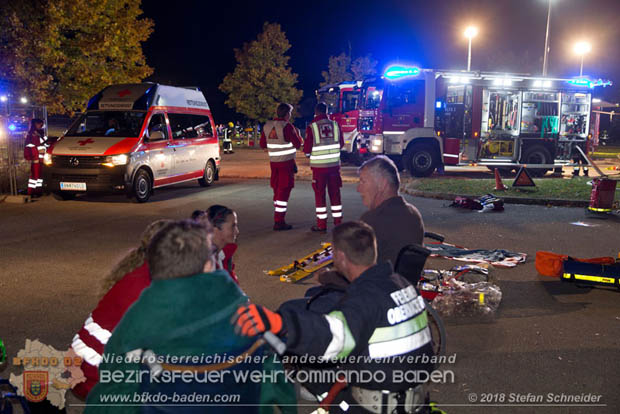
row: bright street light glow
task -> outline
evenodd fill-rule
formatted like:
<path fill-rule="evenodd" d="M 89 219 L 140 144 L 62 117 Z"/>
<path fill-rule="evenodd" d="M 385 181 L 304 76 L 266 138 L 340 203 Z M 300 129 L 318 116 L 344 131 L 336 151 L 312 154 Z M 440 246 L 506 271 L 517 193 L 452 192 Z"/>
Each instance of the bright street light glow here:
<path fill-rule="evenodd" d="M 20 101 L 22 104 L 26 104 L 28 101 L 29 100 L 25 97 L 21 97 L 20 100 Z"/>
<path fill-rule="evenodd" d="M 478 35 L 478 28 L 473 26 L 470 26 L 466 28 L 464 33 L 465 37 L 469 38 L 470 39 Z"/>
<path fill-rule="evenodd" d="M 592 45 L 588 42 L 582 41 L 575 44 L 573 49 L 576 54 L 579 55 L 583 55 L 589 53 L 592 49 Z"/>
<path fill-rule="evenodd" d="M 0 95 L 0 101 L 5 102 L 6 102 L 8 98 L 7 97 L 6 95 L 2 95 L 1 97 Z"/>

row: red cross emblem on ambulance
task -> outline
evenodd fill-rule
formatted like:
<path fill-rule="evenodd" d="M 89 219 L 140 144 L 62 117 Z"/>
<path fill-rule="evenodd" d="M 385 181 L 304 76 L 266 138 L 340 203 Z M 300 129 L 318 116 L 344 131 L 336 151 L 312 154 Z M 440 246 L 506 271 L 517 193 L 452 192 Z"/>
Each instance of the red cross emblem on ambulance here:
<path fill-rule="evenodd" d="M 91 138 L 87 138 L 89 139 L 77 141 L 80 146 L 84 146 L 88 144 L 94 143 L 94 139 L 93 141 Z"/>
<path fill-rule="evenodd" d="M 129 89 L 125 89 L 123 90 L 118 92 L 118 96 L 122 98 L 126 96 L 131 94 L 131 91 Z"/>
<path fill-rule="evenodd" d="M 327 137 L 328 138 L 333 137 L 333 132 L 332 127 L 328 125 L 324 125 L 322 128 L 321 133 L 323 137 Z"/>

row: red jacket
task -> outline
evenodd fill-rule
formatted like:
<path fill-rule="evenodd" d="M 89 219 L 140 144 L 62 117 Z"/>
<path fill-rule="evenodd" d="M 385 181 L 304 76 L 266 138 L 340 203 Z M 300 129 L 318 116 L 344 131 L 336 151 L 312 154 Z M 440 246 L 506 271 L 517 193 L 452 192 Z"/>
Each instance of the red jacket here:
<path fill-rule="evenodd" d="M 311 153 L 314 142 L 314 138 L 311 126 L 309 124 L 306 129 L 306 138 L 304 142 L 304 146 L 303 150 L 305 154 L 309 157 Z M 319 168 L 313 168 L 313 170 L 319 170 L 322 172 L 327 173 L 335 171 L 339 171 L 340 166 L 333 166 L 335 167 Z M 340 148 L 344 148 L 344 141 L 342 131 L 338 124 L 339 134 L 339 140 Z M 315 122 L 324 119 L 329 119 L 327 115 L 318 115 L 320 116 L 315 116 L 312 122 Z"/>
<path fill-rule="evenodd" d="M 84 399 L 90 391 L 98 382 L 98 368 L 104 348 L 112 332 L 127 310 L 138 298 L 143 290 L 150 285 L 151 281 L 147 262 L 128 273 L 111 288 L 99 302 L 80 330 L 73 339 L 72 347 L 77 355 L 83 358 L 81 368 L 87 380 L 73 388 L 73 393 Z"/>
<path fill-rule="evenodd" d="M 234 271 L 235 266 L 232 260 L 232 258 L 238 247 L 237 244 L 231 243 L 225 245 L 223 249 L 219 252 L 216 258 L 216 269 L 221 269 L 226 270 L 234 281 L 239 285 L 238 279 Z"/>
<path fill-rule="evenodd" d="M 284 138 L 286 142 L 291 142 L 296 149 L 300 148 L 302 144 L 302 138 L 298 134 L 296 129 L 290 122 L 283 128 Z M 259 144 L 262 149 L 266 149 L 267 145 L 266 138 L 262 130 Z M 272 162 L 271 164 L 274 166 L 283 166 L 295 163 L 295 160 L 288 160 L 290 161 L 278 162 Z M 274 121 L 284 121 L 284 118 L 275 118 Z"/>
<path fill-rule="evenodd" d="M 25 141 L 24 158 L 29 161 L 34 161 L 39 160 L 39 147 L 44 147 L 44 141 L 42 137 L 38 131 L 32 131 L 32 130 L 28 132 Z"/>

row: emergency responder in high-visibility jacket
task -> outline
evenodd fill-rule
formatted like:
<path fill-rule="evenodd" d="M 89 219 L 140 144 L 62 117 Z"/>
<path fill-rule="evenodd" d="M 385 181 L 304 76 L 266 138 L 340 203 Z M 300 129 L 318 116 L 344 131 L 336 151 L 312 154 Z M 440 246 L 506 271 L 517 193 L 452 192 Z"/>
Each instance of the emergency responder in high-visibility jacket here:
<path fill-rule="evenodd" d="M 224 128 L 224 132 L 223 147 L 224 153 L 233 153 L 232 137 L 234 132 L 234 124 L 230 121 L 227 128 Z"/>
<path fill-rule="evenodd" d="M 343 213 L 340 190 L 342 183 L 340 172 L 340 152 L 344 144 L 342 133 L 338 124 L 328 118 L 326 104 L 320 101 L 315 108 L 315 117 L 306 130 L 306 139 L 304 143 L 304 154 L 310 158 L 310 165 L 312 172 L 312 184 L 315 195 L 315 202 L 317 222 L 310 230 L 320 232 L 326 232 L 328 216 L 325 189 L 329 195 L 334 226 L 341 223 Z"/>
<path fill-rule="evenodd" d="M 296 171 L 295 157 L 296 149 L 300 148 L 302 141 L 297 129 L 289 121 L 294 107 L 286 103 L 280 103 L 276 111 L 277 118 L 264 124 L 260 139 L 260 147 L 268 151 L 270 161 L 271 175 L 270 185 L 273 189 L 274 213 L 274 231 L 290 230 L 292 226 L 285 221 L 289 197 L 294 185 L 294 175 Z"/>
<path fill-rule="evenodd" d="M 342 411 L 368 413 L 361 406 L 369 407 L 375 404 L 374 413 L 412 413 L 425 412 L 422 407 L 428 400 L 424 384 L 433 368 L 433 351 L 424 300 L 407 280 L 394 272 L 389 262 L 376 264 L 377 251 L 374 232 L 370 226 L 362 222 L 347 222 L 333 229 L 333 255 L 335 267 L 350 281 L 342 298 L 329 313 L 323 314 L 304 309 L 287 308 L 278 313 L 256 304 L 245 304 L 240 306 L 234 319 L 237 331 L 248 336 L 258 335 L 268 331 L 286 337 L 287 352 L 300 356 L 316 356 L 338 364 L 337 371 L 351 373 L 347 379 L 348 385 L 333 402 L 329 413 Z M 365 378 L 355 375 L 361 371 L 373 373 Z M 323 389 L 314 388 L 311 392 L 323 394 Z M 334 369 L 332 365 L 319 367 L 323 369 Z M 406 381 L 400 373 L 408 373 Z"/>
<path fill-rule="evenodd" d="M 31 161 L 31 170 L 28 185 L 28 194 L 33 197 L 37 197 L 41 196 L 43 188 L 43 179 L 41 178 L 43 158 L 47 148 L 47 137 L 45 136 L 44 125 L 44 121 L 40 119 L 32 118 L 30 128 L 25 140 L 24 159 Z"/>

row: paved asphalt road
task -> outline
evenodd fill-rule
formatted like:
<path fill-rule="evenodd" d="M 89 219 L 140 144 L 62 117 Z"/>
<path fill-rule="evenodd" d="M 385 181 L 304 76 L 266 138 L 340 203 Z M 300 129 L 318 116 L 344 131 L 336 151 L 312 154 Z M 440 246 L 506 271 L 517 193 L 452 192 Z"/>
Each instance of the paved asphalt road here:
<path fill-rule="evenodd" d="M 503 294 L 500 310 L 494 319 L 448 321 L 448 354 L 456 354 L 456 363 L 439 367 L 454 372 L 454 383 L 432 385 L 433 398 L 441 402 L 450 413 L 499 412 L 616 413 L 620 411 L 619 381 L 620 361 L 620 291 L 579 289 L 536 274 L 533 259 L 537 250 L 550 250 L 580 257 L 616 255 L 620 249 L 620 219 L 598 220 L 586 219 L 582 209 L 508 205 L 505 212 L 484 214 L 447 208 L 442 200 L 408 198 L 421 210 L 428 230 L 444 234 L 449 242 L 473 248 L 500 248 L 528 253 L 528 262 L 515 268 L 494 270 Z M 308 181 L 298 183 L 292 195 L 287 218 L 296 228 L 291 232 L 272 232 L 272 195 L 266 180 L 225 179 L 205 190 L 192 183 L 159 190 L 148 204 L 135 204 L 120 196 L 88 197 L 66 202 L 55 201 L 51 196 L 26 205 L 0 204 L 0 337 L 5 340 L 10 358 L 23 346 L 26 338 L 37 339 L 64 350 L 98 300 L 98 285 L 105 272 L 130 248 L 137 245 L 140 233 L 148 223 L 159 218 L 184 218 L 194 210 L 218 203 L 232 206 L 238 211 L 241 231 L 236 263 L 242 287 L 254 301 L 274 308 L 287 299 L 300 296 L 315 280 L 294 284 L 284 284 L 263 274 L 263 270 L 280 266 L 318 247 L 327 238 L 307 231 L 314 221 L 313 195 Z M 600 396 L 601 407 L 534 407 L 516 403 L 506 405 L 511 393 L 541 395 L 546 403 L 547 393 L 572 395 L 588 393 Z M 364 210 L 354 184 L 344 184 L 343 195 L 345 218 L 358 218 Z M 426 267 L 447 269 L 457 263 L 446 260 L 430 259 Z M 469 406 L 474 399 L 479 404 L 485 400 L 502 405 L 497 407 Z M 591 223 L 594 227 L 572 225 L 576 220 Z M 9 365 L 0 375 L 5 376 L 14 369 Z M 80 412 L 75 406 L 68 412 Z"/>

